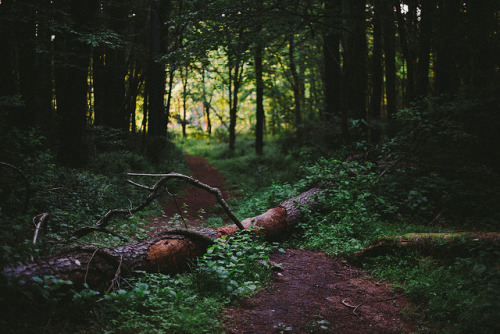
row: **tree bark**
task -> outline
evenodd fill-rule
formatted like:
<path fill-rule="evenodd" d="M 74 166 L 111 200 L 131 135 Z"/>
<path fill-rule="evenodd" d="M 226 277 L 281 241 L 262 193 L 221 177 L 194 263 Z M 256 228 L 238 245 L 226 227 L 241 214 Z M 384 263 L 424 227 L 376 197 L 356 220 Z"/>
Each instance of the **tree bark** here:
<path fill-rule="evenodd" d="M 235 224 L 212 229 L 206 228 L 193 230 L 181 229 L 167 230 L 149 239 L 114 248 L 102 248 L 92 245 L 71 247 L 63 250 L 51 258 L 16 267 L 5 267 L 2 273 L 11 277 L 16 276 L 29 282 L 35 276 L 41 277 L 51 275 L 73 281 L 78 286 L 84 283 L 88 284 L 93 288 L 107 288 L 117 274 L 128 275 L 137 270 L 152 272 L 174 273 L 185 269 L 189 262 L 198 256 L 203 255 L 212 240 L 236 233 L 240 228 Z M 300 220 L 302 208 L 312 206 L 319 202 L 318 196 L 322 193 L 320 188 L 313 188 L 296 197 L 288 200 L 258 216 L 245 219 L 241 223 L 245 229 L 258 228 L 256 234 L 262 236 L 267 240 L 279 240 Z"/>
<path fill-rule="evenodd" d="M 386 95 L 387 103 L 387 112 L 388 116 L 395 114 L 397 108 L 396 105 L 396 74 L 395 51 L 395 46 L 394 7 L 390 4 L 385 4 L 383 20 L 383 37 L 385 60 Z"/>
<path fill-rule="evenodd" d="M 419 54 L 417 66 L 416 81 L 416 98 L 428 96 L 427 95 L 429 84 L 429 74 L 430 58 L 432 43 L 432 33 L 434 17 L 434 13 L 436 5 L 435 0 L 423 0 L 421 7 L 420 33 L 419 40 Z"/>
<path fill-rule="evenodd" d="M 370 130 L 371 134 L 370 139 L 373 142 L 378 142 L 380 138 L 381 101 L 382 101 L 383 74 L 382 55 L 382 25 L 381 16 L 382 9 L 380 0 L 375 0 L 374 3 L 373 30 L 373 40 L 372 65 L 372 79 L 371 81 L 372 87 L 370 109 Z"/>
<path fill-rule="evenodd" d="M 470 255 L 471 248 L 478 249 L 481 244 L 489 244 L 500 245 L 500 233 L 494 232 L 461 232 L 457 233 L 408 233 L 403 235 L 385 236 L 377 239 L 368 247 L 360 251 L 355 254 L 357 259 L 380 256 L 399 250 L 409 250 L 416 251 L 426 256 L 441 257 Z"/>

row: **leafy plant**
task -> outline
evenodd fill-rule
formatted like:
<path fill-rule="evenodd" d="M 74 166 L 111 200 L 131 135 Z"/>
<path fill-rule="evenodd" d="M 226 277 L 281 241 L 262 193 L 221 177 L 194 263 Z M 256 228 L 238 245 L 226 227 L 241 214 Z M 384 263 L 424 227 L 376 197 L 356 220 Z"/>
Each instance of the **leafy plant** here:
<path fill-rule="evenodd" d="M 197 265 L 194 270 L 195 280 L 200 291 L 211 294 L 217 293 L 223 296 L 229 296 L 239 297 L 253 294 L 259 286 L 270 279 L 271 267 L 269 260 L 269 254 L 272 247 L 264 243 L 256 243 L 252 238 L 252 233 L 246 231 L 243 233 L 239 233 L 235 236 L 218 239 L 215 244 L 207 250 L 206 254 L 199 260 Z"/>

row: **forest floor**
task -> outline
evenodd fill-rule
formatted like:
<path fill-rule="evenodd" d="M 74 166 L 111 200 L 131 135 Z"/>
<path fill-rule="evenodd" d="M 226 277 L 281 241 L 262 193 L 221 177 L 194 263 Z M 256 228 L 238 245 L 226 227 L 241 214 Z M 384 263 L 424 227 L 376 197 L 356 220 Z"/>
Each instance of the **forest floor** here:
<path fill-rule="evenodd" d="M 274 273 L 274 280 L 269 286 L 249 299 L 239 300 L 226 310 L 224 315 L 225 333 L 324 333 L 408 333 L 415 332 L 417 324 L 407 318 L 414 308 L 404 297 L 393 292 L 388 284 L 375 281 L 360 269 L 348 264 L 346 260 L 330 258 L 323 253 L 289 247 L 284 253 L 277 251 L 272 255 L 271 260 L 282 265 L 281 270 Z M 165 212 L 176 213 L 183 209 L 184 223 L 193 226 L 199 226 L 199 209 L 205 210 L 207 215 L 216 203 L 216 199 L 205 191 L 190 185 L 175 201 L 170 201 L 164 208 Z M 231 193 L 224 187 L 224 176 L 201 157 L 186 155 L 194 178 L 213 187 L 218 187 L 222 192 L 225 199 Z M 165 224 L 165 218 L 156 222 L 159 227 Z M 187 203 L 187 207 L 182 208 L 182 203 Z"/>

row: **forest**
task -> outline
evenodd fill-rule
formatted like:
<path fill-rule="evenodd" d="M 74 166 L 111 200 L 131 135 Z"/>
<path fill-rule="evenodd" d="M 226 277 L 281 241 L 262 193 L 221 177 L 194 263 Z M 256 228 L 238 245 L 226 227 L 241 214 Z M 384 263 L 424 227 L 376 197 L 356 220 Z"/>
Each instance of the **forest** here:
<path fill-rule="evenodd" d="M 500 333 L 500 81 L 499 1 L 453 0 L 107 0 L 0 0 L 0 285 L 1 333 Z M 356 274 L 365 288 L 377 281 L 378 300 L 333 299 L 340 315 L 325 311 L 302 315 L 276 315 L 264 330 L 243 311 L 248 303 L 259 309 L 258 295 L 274 295 L 283 277 L 288 279 L 299 253 L 306 258 L 296 271 L 313 276 L 334 267 Z M 395 309 L 396 328 L 372 315 L 374 304 Z M 303 310 L 317 301 L 302 301 Z"/>

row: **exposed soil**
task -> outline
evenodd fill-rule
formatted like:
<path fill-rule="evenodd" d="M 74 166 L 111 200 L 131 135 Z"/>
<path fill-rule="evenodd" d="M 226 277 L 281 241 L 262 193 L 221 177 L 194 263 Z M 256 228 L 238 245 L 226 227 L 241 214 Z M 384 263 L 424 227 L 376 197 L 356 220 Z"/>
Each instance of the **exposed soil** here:
<path fill-rule="evenodd" d="M 213 214 L 214 207 L 217 203 L 215 196 L 204 190 L 187 184 L 180 196 L 170 197 L 167 202 L 163 207 L 166 216 L 152 223 L 157 227 L 162 228 L 170 226 L 169 221 L 175 214 L 180 215 L 180 221 L 184 224 L 196 227 L 200 225 L 202 220 Z M 226 200 L 230 197 L 230 192 L 226 189 L 224 176 L 213 166 L 209 164 L 207 160 L 201 157 L 185 154 L 189 164 L 193 178 L 212 187 L 218 188 L 222 193 L 223 198 Z M 202 209 L 205 213 L 200 213 Z M 224 219 L 227 217 L 221 217 Z"/>
<path fill-rule="evenodd" d="M 226 333 L 342 333 L 410 333 L 415 331 L 415 324 L 403 318 L 404 309 L 411 310 L 411 305 L 401 296 L 391 291 L 386 285 L 370 279 L 365 273 L 342 260 L 329 258 L 322 253 L 299 249 L 287 249 L 285 253 L 275 252 L 271 260 L 282 264 L 283 270 L 275 274 L 275 280 L 267 289 L 248 299 L 242 300 L 225 312 L 232 320 L 227 323 Z"/>
<path fill-rule="evenodd" d="M 285 253 L 276 252 L 271 256 L 274 262 L 282 264 L 282 270 L 275 273 L 275 280 L 263 291 L 250 298 L 237 302 L 225 312 L 226 333 L 364 333 L 410 333 L 415 331 L 415 324 L 403 317 L 404 310 L 411 309 L 411 305 L 401 296 L 394 293 L 384 284 L 374 281 L 359 269 L 350 265 L 343 260 L 329 258 L 322 253 L 299 249 L 287 249 Z M 178 213 L 178 207 L 187 212 L 182 214 L 188 225 L 199 226 L 200 222 L 198 218 L 200 209 L 205 210 L 209 215 L 216 202 L 215 196 L 190 185 L 178 199 L 169 201 L 163 209 L 170 215 Z M 226 189 L 223 175 L 201 157 L 186 155 L 194 178 L 213 187 L 217 187 L 222 191 L 224 198 L 230 197 L 230 192 Z M 160 227 L 167 227 L 168 218 L 164 218 L 155 223 Z M 188 204 L 187 208 L 182 209 L 182 203 Z"/>

